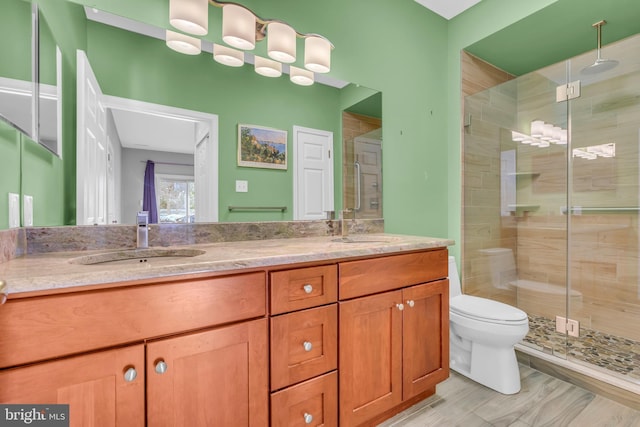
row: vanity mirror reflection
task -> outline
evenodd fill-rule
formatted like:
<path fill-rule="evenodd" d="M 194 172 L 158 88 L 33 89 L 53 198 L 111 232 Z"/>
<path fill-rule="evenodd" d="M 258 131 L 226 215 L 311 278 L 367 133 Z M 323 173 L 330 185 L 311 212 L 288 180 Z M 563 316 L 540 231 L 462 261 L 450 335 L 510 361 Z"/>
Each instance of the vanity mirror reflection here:
<path fill-rule="evenodd" d="M 104 101 L 97 111 L 102 117 L 106 135 L 101 143 L 107 159 L 119 158 L 118 162 L 104 165 L 106 176 L 111 173 L 114 179 L 87 193 L 99 197 L 106 213 L 99 220 L 85 221 L 75 214 L 83 210 L 75 195 L 86 180 L 81 177 L 80 168 L 95 170 L 84 154 L 79 154 L 77 161 L 70 155 L 64 158 L 64 185 L 48 189 L 65 200 L 63 224 L 42 223 L 38 221 L 38 200 L 34 200 L 35 225 L 69 225 L 85 223 L 133 223 L 141 200 L 146 160 L 155 161 L 157 173 L 179 181 L 200 176 L 195 169 L 200 162 L 193 159 L 193 147 L 208 134 L 218 155 L 209 155 L 204 169 L 210 176 L 204 180 L 218 190 L 207 200 L 218 207 L 175 213 L 169 221 L 273 221 L 294 219 L 295 142 L 292 135 L 295 126 L 326 131 L 333 134 L 333 209 L 356 207 L 357 190 L 353 189 L 356 182 L 353 148 L 353 133 L 342 128 L 348 124 L 344 116 L 345 111 L 364 124 L 362 134 L 371 131 L 370 111 L 359 111 L 357 105 L 368 97 L 377 103 L 377 129 L 381 124 L 379 92 L 351 84 L 339 87 L 316 83 L 308 88 L 294 85 L 287 78 L 271 79 L 256 74 L 249 63 L 237 69 L 216 63 L 207 51 L 195 56 L 183 55 L 166 48 L 163 29 L 156 27 L 149 35 L 137 30 L 141 23 L 118 15 L 111 15 L 118 23 L 101 22 L 105 13 L 97 9 L 84 7 L 76 2 L 62 2 L 57 14 L 73 21 L 69 26 L 75 39 L 62 46 L 63 64 L 75 62 L 74 77 L 64 88 L 65 108 L 76 99 L 81 87 L 75 88 L 78 62 L 75 49 L 83 51 L 104 95 Z M 238 127 L 240 123 L 274 128 L 288 132 L 288 166 L 286 170 L 240 167 L 237 161 Z M 81 106 L 72 106 L 77 120 L 64 119 L 65 145 L 75 148 L 82 138 Z M 167 118 L 178 123 L 191 137 L 185 145 L 183 138 L 157 123 Z M 157 142 L 168 134 L 171 150 L 154 148 L 149 141 Z M 244 207 L 287 207 L 283 210 L 230 210 L 229 206 Z M 381 206 L 381 196 L 367 197 L 367 206 Z M 248 192 L 236 192 L 236 181 L 248 183 Z M 195 189 L 181 193 L 197 200 L 204 200 Z M 366 218 L 381 218 L 381 211 L 375 214 L 367 213 Z M 370 188 L 380 187 L 379 178 Z M 363 212 L 356 212 L 356 217 L 366 217 Z M 23 168 L 23 177 L 32 172 Z M 142 106 L 151 107 L 152 111 L 143 111 Z"/>

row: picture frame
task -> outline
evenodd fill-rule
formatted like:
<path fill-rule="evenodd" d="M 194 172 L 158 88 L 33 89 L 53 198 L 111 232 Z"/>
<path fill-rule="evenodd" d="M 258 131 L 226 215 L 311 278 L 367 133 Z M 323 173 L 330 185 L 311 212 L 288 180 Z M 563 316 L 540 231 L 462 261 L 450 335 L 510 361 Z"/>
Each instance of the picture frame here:
<path fill-rule="evenodd" d="M 288 133 L 287 131 L 261 126 L 245 124 L 238 124 L 238 166 L 260 168 L 287 170 L 288 155 L 287 151 Z"/>

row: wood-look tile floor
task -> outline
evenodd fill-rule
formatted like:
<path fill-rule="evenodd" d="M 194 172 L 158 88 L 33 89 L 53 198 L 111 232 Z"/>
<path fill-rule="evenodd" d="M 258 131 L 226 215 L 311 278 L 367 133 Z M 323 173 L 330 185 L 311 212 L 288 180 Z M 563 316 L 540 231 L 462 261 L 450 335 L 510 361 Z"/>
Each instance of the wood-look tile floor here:
<path fill-rule="evenodd" d="M 468 379 L 452 371 L 449 379 L 437 386 L 436 394 L 379 425 L 379 427 L 451 427 L 455 426 L 466 427 L 510 426 L 517 427 L 559 427 L 563 426 L 578 427 L 640 427 L 640 412 L 528 367 L 520 365 L 522 388 L 517 395 L 503 395 Z"/>

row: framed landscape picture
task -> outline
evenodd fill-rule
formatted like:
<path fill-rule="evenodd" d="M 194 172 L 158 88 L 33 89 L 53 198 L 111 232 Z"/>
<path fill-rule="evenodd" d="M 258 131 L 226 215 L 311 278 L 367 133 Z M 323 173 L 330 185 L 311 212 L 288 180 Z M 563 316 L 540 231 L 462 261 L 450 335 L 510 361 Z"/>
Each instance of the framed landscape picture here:
<path fill-rule="evenodd" d="M 287 131 L 254 125 L 238 124 L 238 166 L 277 169 L 287 169 Z"/>

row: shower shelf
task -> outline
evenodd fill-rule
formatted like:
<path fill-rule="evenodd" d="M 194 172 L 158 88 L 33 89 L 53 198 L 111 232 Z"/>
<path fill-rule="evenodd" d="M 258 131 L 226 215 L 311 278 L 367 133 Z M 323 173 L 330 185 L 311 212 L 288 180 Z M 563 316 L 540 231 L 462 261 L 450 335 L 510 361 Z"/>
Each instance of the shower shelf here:
<path fill-rule="evenodd" d="M 540 206 L 539 205 L 523 204 L 510 204 L 506 206 L 509 208 L 507 209 L 513 210 L 513 213 L 517 216 L 521 216 L 525 212 L 530 212 L 538 210 Z"/>
<path fill-rule="evenodd" d="M 514 172 L 512 173 L 508 173 L 509 176 L 522 177 L 528 177 L 535 178 L 539 176 L 541 174 L 537 172 Z"/>

